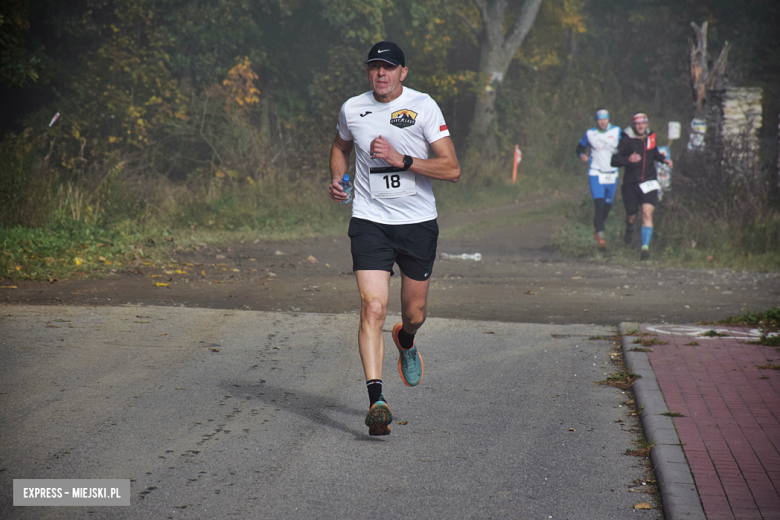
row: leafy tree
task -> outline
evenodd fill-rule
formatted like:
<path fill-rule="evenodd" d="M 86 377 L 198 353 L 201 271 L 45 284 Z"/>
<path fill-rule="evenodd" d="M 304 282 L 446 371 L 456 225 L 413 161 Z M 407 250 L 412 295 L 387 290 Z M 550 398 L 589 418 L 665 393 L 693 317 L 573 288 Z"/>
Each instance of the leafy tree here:
<path fill-rule="evenodd" d="M 24 86 L 29 82 L 38 80 L 38 65 L 41 59 L 34 52 L 23 47 L 23 36 L 30 26 L 27 15 L 27 11 L 23 0 L 8 0 L 0 5 L 0 80 L 8 85 Z"/>
<path fill-rule="evenodd" d="M 538 13 L 542 0 L 525 0 L 519 12 L 515 14 L 511 13 L 508 0 L 471 0 L 478 15 L 479 25 L 472 23 L 468 15 L 463 17 L 477 40 L 479 48 L 479 59 L 478 72 L 486 81 L 484 92 L 477 97 L 469 140 L 473 144 L 482 143 L 480 147 L 484 153 L 494 153 L 496 149 L 495 135 L 489 132 L 495 115 L 496 87 L 502 82 L 517 51 L 525 40 Z"/>

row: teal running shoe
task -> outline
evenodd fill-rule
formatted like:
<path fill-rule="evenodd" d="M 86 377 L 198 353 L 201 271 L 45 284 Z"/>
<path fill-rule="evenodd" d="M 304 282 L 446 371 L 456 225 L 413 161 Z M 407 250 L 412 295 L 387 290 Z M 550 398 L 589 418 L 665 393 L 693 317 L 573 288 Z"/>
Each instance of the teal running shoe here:
<path fill-rule="evenodd" d="M 385 400 L 383 395 L 381 395 L 380 400 L 374 403 L 370 408 L 365 419 L 365 423 L 369 428 L 369 435 L 375 436 L 382 435 L 386 435 L 390 434 L 390 430 L 389 425 L 392 421 L 392 414 Z"/>
<path fill-rule="evenodd" d="M 399 373 L 404 383 L 408 386 L 412 387 L 418 385 L 423 377 L 424 367 L 423 361 L 416 348 L 416 344 L 409 349 L 403 349 L 400 345 L 398 335 L 403 323 L 399 323 L 394 326 L 392 333 L 393 339 L 399 351 L 399 355 L 398 367 Z"/>

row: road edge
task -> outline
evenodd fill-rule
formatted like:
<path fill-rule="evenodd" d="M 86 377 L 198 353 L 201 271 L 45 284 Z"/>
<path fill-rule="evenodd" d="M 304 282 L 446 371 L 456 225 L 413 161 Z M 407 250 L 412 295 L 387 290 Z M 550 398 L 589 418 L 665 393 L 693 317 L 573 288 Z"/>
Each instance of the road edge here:
<path fill-rule="evenodd" d="M 654 468 L 665 520 L 706 520 L 699 495 L 693 479 L 692 473 L 671 417 L 662 414 L 669 412 L 647 353 L 633 350 L 631 334 L 640 331 L 640 324 L 633 322 L 621 322 L 618 327 L 625 364 L 629 371 L 640 376 L 632 386 L 646 440 L 653 445 L 650 456 Z"/>

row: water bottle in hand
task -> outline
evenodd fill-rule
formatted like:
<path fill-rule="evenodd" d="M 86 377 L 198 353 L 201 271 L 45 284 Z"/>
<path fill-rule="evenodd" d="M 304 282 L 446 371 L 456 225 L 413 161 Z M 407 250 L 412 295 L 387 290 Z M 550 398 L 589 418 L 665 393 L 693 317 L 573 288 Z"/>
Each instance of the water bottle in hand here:
<path fill-rule="evenodd" d="M 342 204 L 346 204 L 350 203 L 352 199 L 352 195 L 353 185 L 348 174 L 345 174 L 340 182 L 341 185 L 344 192 L 347 196 L 345 200 L 340 203 Z"/>

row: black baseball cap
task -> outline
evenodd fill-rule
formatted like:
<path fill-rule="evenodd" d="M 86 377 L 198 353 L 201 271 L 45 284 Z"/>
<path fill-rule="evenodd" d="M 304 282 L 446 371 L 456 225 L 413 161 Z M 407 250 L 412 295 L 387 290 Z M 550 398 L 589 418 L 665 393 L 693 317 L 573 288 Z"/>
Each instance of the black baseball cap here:
<path fill-rule="evenodd" d="M 405 57 L 403 52 L 399 46 L 392 42 L 383 41 L 375 44 L 369 52 L 366 64 L 373 61 L 384 61 L 393 65 L 399 65 L 405 68 Z"/>

